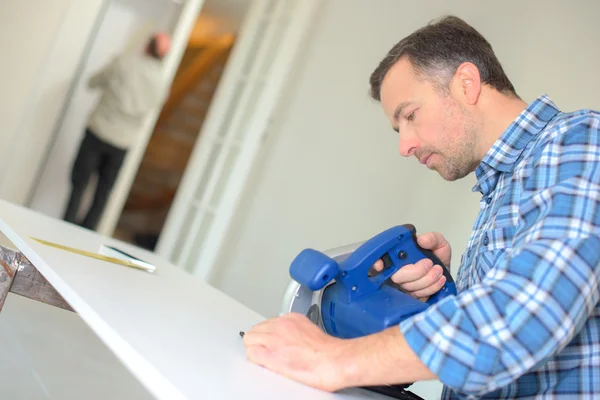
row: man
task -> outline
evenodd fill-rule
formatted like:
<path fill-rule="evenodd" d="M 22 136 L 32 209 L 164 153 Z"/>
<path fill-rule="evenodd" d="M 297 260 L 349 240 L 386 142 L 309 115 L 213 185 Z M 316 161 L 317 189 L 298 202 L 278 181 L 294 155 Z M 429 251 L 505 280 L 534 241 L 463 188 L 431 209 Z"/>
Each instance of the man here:
<path fill-rule="evenodd" d="M 397 326 L 376 334 L 344 341 L 327 335 L 301 315 L 293 314 L 268 320 L 253 327 L 244 337 L 249 360 L 293 379 L 331 392 L 346 387 L 407 383 L 438 378 L 444 385 L 443 398 L 544 399 L 600 398 L 600 113 L 586 110 L 563 114 L 546 95 L 526 104 L 517 95 L 486 39 L 459 18 L 447 17 L 418 30 L 395 45 L 370 77 L 372 96 L 380 102 L 394 130 L 398 131 L 400 155 L 415 158 L 450 182 L 475 172 L 478 180 L 474 190 L 481 192 L 481 209 L 456 277 L 459 294 L 445 299 Z M 445 281 L 438 268 L 426 260 L 398 270 L 393 279 L 418 298 L 436 293 Z M 433 250 L 447 266 L 450 262 L 451 248 L 439 232 L 419 236 L 420 245 Z"/>
<path fill-rule="evenodd" d="M 115 58 L 109 65 L 90 79 L 88 84 L 90 88 L 102 89 L 102 95 L 96 107 L 90 115 L 84 137 L 71 172 L 72 191 L 63 219 L 78 224 L 77 216 L 81 198 L 93 173 L 98 175 L 98 179 L 93 202 L 80 225 L 94 230 L 101 216 L 128 149 L 134 142 L 148 112 L 163 102 L 167 91 L 162 71 L 161 61 L 170 49 L 170 38 L 168 34 L 160 32 L 153 35 L 146 46 L 144 53 L 139 55 L 125 54 Z"/>

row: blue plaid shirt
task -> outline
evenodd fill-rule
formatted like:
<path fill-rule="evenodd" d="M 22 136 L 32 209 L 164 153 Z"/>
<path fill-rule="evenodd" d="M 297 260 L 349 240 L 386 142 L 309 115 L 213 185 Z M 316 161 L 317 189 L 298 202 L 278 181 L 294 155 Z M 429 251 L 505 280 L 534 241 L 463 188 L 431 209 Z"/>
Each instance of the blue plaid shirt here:
<path fill-rule="evenodd" d="M 473 190 L 481 192 L 480 210 L 457 276 L 458 295 L 448 297 L 419 314 L 401 323 L 400 328 L 412 349 L 444 384 L 442 399 L 600 399 L 600 113 L 588 109 L 564 114 L 544 95 L 528 106 L 494 144 L 476 170 L 477 183 Z"/>

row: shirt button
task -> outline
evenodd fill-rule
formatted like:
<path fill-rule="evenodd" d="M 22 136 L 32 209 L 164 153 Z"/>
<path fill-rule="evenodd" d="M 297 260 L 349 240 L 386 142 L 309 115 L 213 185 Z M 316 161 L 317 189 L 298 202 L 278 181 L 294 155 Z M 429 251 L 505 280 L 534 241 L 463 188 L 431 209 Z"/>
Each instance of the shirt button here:
<path fill-rule="evenodd" d="M 486 198 L 486 203 L 489 205 L 492 201 L 492 197 L 491 196 Z"/>
<path fill-rule="evenodd" d="M 489 239 L 487 233 L 484 237 L 483 241 L 483 245 L 486 246 L 489 244 Z"/>

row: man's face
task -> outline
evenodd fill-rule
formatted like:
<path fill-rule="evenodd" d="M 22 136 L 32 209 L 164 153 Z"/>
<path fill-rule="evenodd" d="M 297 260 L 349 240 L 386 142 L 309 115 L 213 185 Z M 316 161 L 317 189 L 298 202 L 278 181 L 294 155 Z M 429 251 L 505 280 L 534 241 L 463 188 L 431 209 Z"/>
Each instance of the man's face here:
<path fill-rule="evenodd" d="M 473 120 L 467 113 L 452 91 L 447 94 L 443 93 L 429 80 L 417 77 L 411 63 L 404 57 L 390 69 L 384 78 L 381 89 L 381 102 L 385 113 L 389 119 L 393 129 L 399 131 L 399 150 L 402 157 L 414 156 L 429 168 L 435 170 L 446 180 L 450 181 L 462 178 L 474 170 L 480 162 L 474 157 L 477 143 L 476 126 Z"/>

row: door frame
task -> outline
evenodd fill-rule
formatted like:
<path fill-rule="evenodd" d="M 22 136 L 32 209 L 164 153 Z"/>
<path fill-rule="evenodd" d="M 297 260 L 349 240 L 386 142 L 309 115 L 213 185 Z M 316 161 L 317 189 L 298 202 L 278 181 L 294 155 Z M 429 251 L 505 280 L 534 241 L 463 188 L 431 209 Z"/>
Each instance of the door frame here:
<path fill-rule="evenodd" d="M 208 282 L 219 254 L 224 245 L 242 194 L 275 114 L 281 93 L 298 56 L 301 45 L 309 31 L 321 2 L 317 0 L 255 0 L 251 5 L 212 102 L 161 233 L 156 248 L 156 252 L 192 274 Z"/>
<path fill-rule="evenodd" d="M 135 143 L 128 151 L 119 174 L 98 225 L 97 231 L 101 234 L 108 236 L 112 236 L 118 223 L 149 141 L 162 107 L 156 107 L 146 118 Z M 182 10 L 171 34 L 171 47 L 163 61 L 164 77 L 168 82 L 172 82 L 174 78 L 186 48 L 188 40 L 205 0 L 186 0 L 183 4 Z"/>

